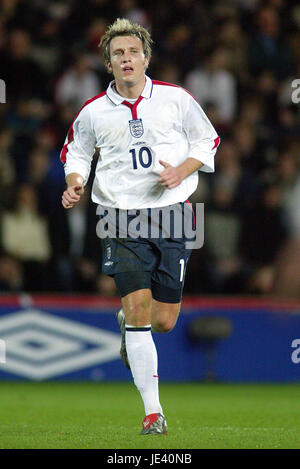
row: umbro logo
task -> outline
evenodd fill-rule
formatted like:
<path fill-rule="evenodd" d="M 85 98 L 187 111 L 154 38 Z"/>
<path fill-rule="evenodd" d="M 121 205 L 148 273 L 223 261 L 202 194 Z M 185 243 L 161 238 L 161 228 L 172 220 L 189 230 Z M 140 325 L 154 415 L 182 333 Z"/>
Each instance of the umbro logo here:
<path fill-rule="evenodd" d="M 119 359 L 120 335 L 97 327 L 93 327 L 83 323 L 49 314 L 39 310 L 32 309 L 24 311 L 20 311 L 0 317 L 0 338 L 5 341 L 6 349 L 6 363 L 0 363 L 0 371 L 35 380 L 42 380 L 65 374 L 117 359 Z"/>

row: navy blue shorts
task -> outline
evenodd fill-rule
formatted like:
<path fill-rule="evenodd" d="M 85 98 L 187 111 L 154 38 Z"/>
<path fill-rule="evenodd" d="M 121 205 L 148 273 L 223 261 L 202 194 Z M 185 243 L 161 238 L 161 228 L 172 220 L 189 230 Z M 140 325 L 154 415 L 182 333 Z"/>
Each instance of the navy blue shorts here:
<path fill-rule="evenodd" d="M 121 297 L 137 290 L 146 288 L 151 290 L 153 298 L 158 301 L 169 303 L 179 303 L 181 300 L 187 263 L 191 252 L 190 243 L 192 237 L 186 237 L 183 226 L 179 237 L 174 227 L 174 218 L 170 222 L 170 232 L 166 238 L 161 217 L 158 224 L 160 232 L 158 237 L 153 237 L 150 232 L 148 237 L 108 237 L 102 240 L 103 255 L 102 268 L 103 273 L 113 277 Z M 190 218 L 189 222 L 194 228 L 193 211 L 191 205 L 186 202 L 167 207 L 172 212 L 172 207 L 181 208 L 185 213 L 185 217 Z M 129 217 L 129 222 L 133 219 Z M 187 240 L 189 244 L 187 249 Z"/>

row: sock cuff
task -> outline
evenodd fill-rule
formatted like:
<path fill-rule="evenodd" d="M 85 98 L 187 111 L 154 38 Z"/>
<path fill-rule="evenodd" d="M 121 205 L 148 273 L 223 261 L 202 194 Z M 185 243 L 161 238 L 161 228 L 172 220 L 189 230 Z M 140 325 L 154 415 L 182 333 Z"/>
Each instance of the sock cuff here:
<path fill-rule="evenodd" d="M 151 331 L 151 324 L 143 326 L 134 326 L 126 324 L 125 323 L 125 328 L 127 332 L 144 332 Z"/>

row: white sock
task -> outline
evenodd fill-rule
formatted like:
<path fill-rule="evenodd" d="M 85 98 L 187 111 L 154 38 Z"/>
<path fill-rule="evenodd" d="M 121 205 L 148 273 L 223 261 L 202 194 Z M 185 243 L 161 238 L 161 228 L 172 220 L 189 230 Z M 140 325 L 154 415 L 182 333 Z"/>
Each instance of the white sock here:
<path fill-rule="evenodd" d="M 158 362 L 156 347 L 152 338 L 151 329 L 151 325 L 140 327 L 131 326 L 126 324 L 126 346 L 127 354 L 135 384 L 139 391 L 143 400 L 146 415 L 154 413 L 159 413 L 163 414 L 162 408 L 159 401 L 158 378 L 157 370 Z"/>

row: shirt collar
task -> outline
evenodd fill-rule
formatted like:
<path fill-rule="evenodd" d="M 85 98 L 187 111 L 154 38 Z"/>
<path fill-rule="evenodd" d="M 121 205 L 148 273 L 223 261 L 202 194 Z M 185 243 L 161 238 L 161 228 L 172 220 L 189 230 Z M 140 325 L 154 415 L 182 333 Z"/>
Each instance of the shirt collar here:
<path fill-rule="evenodd" d="M 106 92 L 109 99 L 116 105 L 118 105 L 122 103 L 122 102 L 127 99 L 119 95 L 115 89 L 114 84 L 115 86 L 115 80 L 114 80 L 110 82 Z M 151 79 L 147 76 L 146 77 L 146 83 L 144 88 L 141 94 L 142 97 L 148 99 L 151 97 L 152 93 L 153 84 Z"/>

